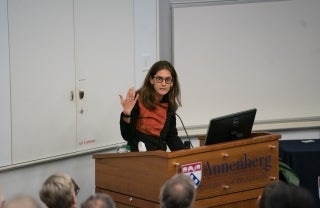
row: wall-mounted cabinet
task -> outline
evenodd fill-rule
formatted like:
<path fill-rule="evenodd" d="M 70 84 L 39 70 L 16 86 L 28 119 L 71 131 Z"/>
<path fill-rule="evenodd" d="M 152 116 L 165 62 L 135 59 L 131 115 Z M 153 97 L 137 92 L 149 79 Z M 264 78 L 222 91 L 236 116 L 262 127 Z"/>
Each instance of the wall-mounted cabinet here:
<path fill-rule="evenodd" d="M 126 92 L 127 88 L 134 85 L 134 47 L 133 0 L 110 0 L 106 1 L 96 0 L 9 0 L 8 6 L 9 43 L 10 63 L 11 113 L 12 143 L 12 163 L 14 164 L 82 151 L 115 144 L 122 141 L 120 134 L 118 121 L 121 109 L 118 94 Z"/>

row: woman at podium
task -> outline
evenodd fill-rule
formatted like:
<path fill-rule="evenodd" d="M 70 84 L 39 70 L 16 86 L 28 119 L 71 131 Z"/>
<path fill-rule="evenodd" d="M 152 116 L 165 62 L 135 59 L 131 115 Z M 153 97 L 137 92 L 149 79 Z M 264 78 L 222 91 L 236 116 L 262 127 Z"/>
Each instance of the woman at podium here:
<path fill-rule="evenodd" d="M 123 139 L 127 141 L 127 145 L 130 146 L 130 151 L 138 151 L 144 149 L 149 151 L 152 150 L 162 150 L 166 151 L 167 147 L 172 151 L 184 149 L 183 143 L 178 136 L 176 125 L 176 111 L 181 104 L 181 99 L 180 88 L 177 74 L 175 69 L 171 63 L 167 61 L 158 61 L 152 65 L 148 72 L 140 89 L 136 91 L 133 87 L 129 89 L 126 96 L 119 95 L 123 110 L 120 117 L 120 129 Z"/>

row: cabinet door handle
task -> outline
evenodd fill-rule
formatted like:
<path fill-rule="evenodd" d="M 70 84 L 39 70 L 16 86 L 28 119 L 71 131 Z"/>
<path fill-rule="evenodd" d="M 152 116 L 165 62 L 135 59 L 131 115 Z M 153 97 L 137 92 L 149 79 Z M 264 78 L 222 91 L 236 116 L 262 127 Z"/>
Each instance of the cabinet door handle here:
<path fill-rule="evenodd" d="M 81 89 L 79 91 L 79 98 L 82 99 L 84 98 L 84 91 L 85 90 Z"/>
<path fill-rule="evenodd" d="M 74 98 L 74 94 L 72 90 L 70 93 L 70 99 L 72 102 Z"/>

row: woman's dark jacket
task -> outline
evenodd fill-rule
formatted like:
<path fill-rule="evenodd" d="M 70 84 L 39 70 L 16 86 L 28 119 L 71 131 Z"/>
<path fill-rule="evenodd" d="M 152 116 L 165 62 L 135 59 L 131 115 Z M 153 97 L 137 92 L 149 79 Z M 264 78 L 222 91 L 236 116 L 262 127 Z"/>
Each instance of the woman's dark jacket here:
<path fill-rule="evenodd" d="M 130 123 L 126 123 L 123 119 L 123 115 L 121 112 L 120 121 L 120 129 L 123 139 L 127 141 L 127 145 L 129 145 L 132 151 L 138 151 L 138 145 L 139 141 L 143 141 L 148 151 L 153 150 L 162 150 L 166 151 L 168 145 L 169 149 L 172 151 L 183 149 L 185 149 L 184 145 L 178 134 L 176 126 L 176 119 L 175 112 L 169 107 L 167 111 L 166 121 L 162 130 L 159 137 L 148 135 L 144 133 L 137 131 L 136 128 L 137 121 L 139 117 L 140 112 L 138 104 L 136 104 L 131 112 L 131 118 Z"/>

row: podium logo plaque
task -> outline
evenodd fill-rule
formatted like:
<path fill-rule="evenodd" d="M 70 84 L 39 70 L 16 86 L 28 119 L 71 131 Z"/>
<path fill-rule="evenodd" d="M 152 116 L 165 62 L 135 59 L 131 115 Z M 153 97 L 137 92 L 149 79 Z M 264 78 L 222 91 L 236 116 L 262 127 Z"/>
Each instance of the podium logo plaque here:
<path fill-rule="evenodd" d="M 200 184 L 202 176 L 202 162 L 197 162 L 193 163 L 182 165 L 182 173 L 187 175 L 194 181 L 196 189 L 197 188 L 198 188 Z"/>

